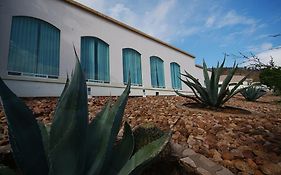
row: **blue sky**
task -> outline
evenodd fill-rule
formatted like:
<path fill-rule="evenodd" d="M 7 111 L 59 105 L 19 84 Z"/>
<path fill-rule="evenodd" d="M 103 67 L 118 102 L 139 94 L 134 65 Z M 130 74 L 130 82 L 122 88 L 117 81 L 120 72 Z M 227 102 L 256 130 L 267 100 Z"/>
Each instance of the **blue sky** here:
<path fill-rule="evenodd" d="M 231 56 L 232 54 L 239 55 L 239 51 L 245 54 L 252 52 L 260 57 L 265 64 L 272 55 L 276 64 L 281 65 L 281 36 L 275 37 L 270 37 L 270 35 L 281 34 L 281 0 L 186 0 L 114 0 L 77 0 L 77 1 L 105 14 L 142 31 L 190 53 L 196 56 L 196 64 L 202 64 L 203 57 L 209 66 L 215 66 L 217 62 L 222 60 L 225 53 L 229 54 L 226 61 L 227 66 L 231 66 L 235 59 L 239 64 L 244 60 Z"/>

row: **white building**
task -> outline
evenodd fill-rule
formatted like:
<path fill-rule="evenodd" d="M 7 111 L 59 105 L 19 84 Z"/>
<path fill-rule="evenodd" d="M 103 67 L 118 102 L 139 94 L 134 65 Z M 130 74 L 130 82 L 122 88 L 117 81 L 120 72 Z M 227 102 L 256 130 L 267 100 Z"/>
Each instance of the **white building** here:
<path fill-rule="evenodd" d="M 202 80 L 202 69 L 195 66 L 195 57 L 192 55 L 107 16 L 74 1 L 66 0 L 0 0 L 0 24 L 1 28 L 0 37 L 0 75 L 10 88 L 19 96 L 59 96 L 66 80 L 67 74 L 71 74 L 74 67 L 75 59 L 73 45 L 75 45 L 88 81 L 88 91 L 91 95 L 98 96 L 120 95 L 124 88 L 127 81 L 128 72 L 130 72 L 133 84 L 131 94 L 139 96 L 148 95 L 175 95 L 174 89 L 179 89 L 183 92 L 191 92 L 187 87 L 178 80 L 179 72 L 186 70 Z"/>

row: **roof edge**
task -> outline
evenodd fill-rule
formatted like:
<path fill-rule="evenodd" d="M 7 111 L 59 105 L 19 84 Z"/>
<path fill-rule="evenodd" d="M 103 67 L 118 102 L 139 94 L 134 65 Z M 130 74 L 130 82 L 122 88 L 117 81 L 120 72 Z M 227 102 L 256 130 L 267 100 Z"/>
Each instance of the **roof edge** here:
<path fill-rule="evenodd" d="M 191 57 L 191 58 L 195 59 L 195 56 L 171 45 L 145 33 L 124 23 L 117 20 L 101 13 L 91 8 L 76 1 L 72 0 L 63 0 L 66 2 L 80 8 L 81 9 L 91 13 L 97 16 L 109 21 L 122 27 L 126 29 L 136 33 L 147 38 L 159 43 L 163 45 L 179 52 Z"/>
<path fill-rule="evenodd" d="M 195 64 L 196 67 L 203 69 L 203 66 L 198 64 Z"/>

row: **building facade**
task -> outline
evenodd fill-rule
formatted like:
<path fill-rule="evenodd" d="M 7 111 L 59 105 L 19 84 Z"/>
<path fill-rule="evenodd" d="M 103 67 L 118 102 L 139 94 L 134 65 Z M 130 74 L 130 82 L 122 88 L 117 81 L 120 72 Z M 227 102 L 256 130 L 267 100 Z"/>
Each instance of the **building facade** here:
<path fill-rule="evenodd" d="M 202 71 L 200 67 L 195 66 L 195 57 L 188 53 L 172 46 L 118 21 L 74 1 L 66 0 L 2 0 L 0 3 L 0 24 L 1 28 L 0 37 L 0 75 L 6 83 L 18 96 L 27 97 L 52 96 L 59 96 L 64 86 L 67 75 L 71 75 L 75 62 L 74 45 L 76 49 L 87 80 L 88 94 L 94 96 L 113 96 L 121 94 L 128 80 L 129 72 L 132 82 L 132 86 L 131 95 L 135 96 L 158 95 L 175 95 L 174 89 L 187 93 L 191 90 L 179 81 L 180 72 L 187 71 L 197 76 L 202 81 Z"/>

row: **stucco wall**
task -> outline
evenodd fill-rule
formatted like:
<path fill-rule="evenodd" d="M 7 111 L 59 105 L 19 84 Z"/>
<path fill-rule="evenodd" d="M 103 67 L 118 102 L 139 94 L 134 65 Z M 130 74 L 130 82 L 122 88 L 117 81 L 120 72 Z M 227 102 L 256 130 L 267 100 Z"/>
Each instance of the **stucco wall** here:
<path fill-rule="evenodd" d="M 161 95 L 175 95 L 171 86 L 170 67 L 170 62 L 177 62 L 181 67 L 181 72 L 185 69 L 195 73 L 197 75 L 199 70 L 195 65 L 195 60 L 191 57 L 162 44 L 127 29 L 112 22 L 95 15 L 64 1 L 58 0 L 2 0 L 0 3 L 0 24 L 1 28 L 0 37 L 0 67 L 1 65 L 0 74 L 1 76 L 13 91 L 14 90 L 18 96 L 58 96 L 62 91 L 67 73 L 71 73 L 74 66 L 74 54 L 72 45 L 75 45 L 80 56 L 80 42 L 81 36 L 96 36 L 109 44 L 110 70 L 110 84 L 89 83 L 88 86 L 92 88 L 91 95 L 120 95 L 124 88 L 123 81 L 122 52 L 122 48 L 132 48 L 138 51 L 141 55 L 143 87 L 132 87 L 132 91 L 131 95 L 143 95 L 143 88 L 146 95 L 155 95 L 156 90 Z M 60 29 L 60 67 L 59 79 L 53 80 L 42 78 L 7 75 L 7 67 L 9 47 L 10 33 L 12 16 L 28 16 L 35 17 L 50 23 Z M 150 56 L 157 56 L 164 60 L 165 81 L 166 89 L 156 89 L 151 87 L 150 70 Z M 190 90 L 183 84 L 183 91 L 187 92 Z"/>

